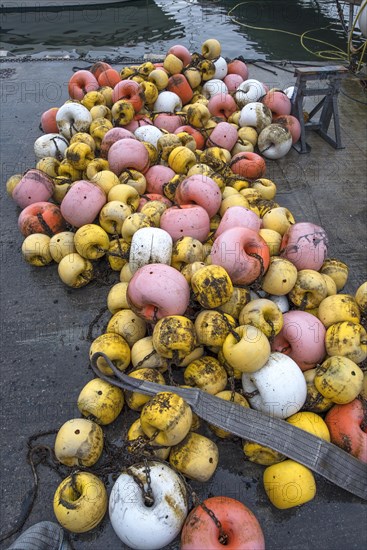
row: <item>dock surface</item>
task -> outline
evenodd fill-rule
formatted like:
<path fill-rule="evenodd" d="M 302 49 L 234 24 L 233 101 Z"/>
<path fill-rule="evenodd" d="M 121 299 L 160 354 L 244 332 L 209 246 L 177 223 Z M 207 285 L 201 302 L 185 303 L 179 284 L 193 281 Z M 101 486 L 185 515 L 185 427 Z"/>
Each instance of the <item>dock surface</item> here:
<path fill-rule="evenodd" d="M 5 193 L 5 182 L 9 176 L 35 166 L 33 143 L 41 134 L 38 127 L 41 114 L 48 108 L 62 105 L 68 99 L 67 84 L 74 66 L 85 69 L 90 65 L 82 60 L 39 60 L 23 61 L 4 59 L 0 64 L 1 88 L 1 316 L 2 363 L 1 370 L 1 488 L 0 511 L 2 533 L 9 531 L 22 513 L 22 503 L 32 484 L 32 472 L 26 460 L 28 438 L 35 434 L 59 428 L 66 420 L 80 416 L 76 404 L 79 391 L 92 377 L 88 359 L 90 338 L 100 335 L 109 317 L 108 313 L 92 324 L 105 305 L 110 286 L 118 281 L 118 273 L 112 273 L 78 290 L 69 289 L 58 279 L 56 263 L 44 268 L 31 267 L 22 260 L 20 250 L 22 238 L 17 228 L 18 208 Z M 366 96 L 357 80 L 352 77 L 343 81 L 339 102 L 341 133 L 344 149 L 335 150 L 313 131 L 307 133 L 307 141 L 312 148 L 311 153 L 302 155 L 293 150 L 280 161 L 267 161 L 267 176 L 278 185 L 277 201 L 291 210 L 297 221 L 309 221 L 322 226 L 329 236 L 329 256 L 346 262 L 350 270 L 346 291 L 352 293 L 367 279 L 366 252 L 367 161 L 366 145 L 367 115 Z M 219 468 L 207 484 L 192 483 L 200 498 L 223 495 L 241 500 L 255 513 L 263 529 L 268 550 L 322 549 L 327 550 L 359 549 L 367 546 L 366 503 L 317 476 L 317 495 L 313 501 L 301 507 L 285 511 L 276 510 L 268 501 L 262 486 L 263 467 L 244 461 L 240 443 L 221 440 L 219 444 L 220 455 Z M 42 520 L 55 520 L 52 507 L 53 494 L 61 479 L 52 471 L 41 465 L 39 469 L 40 482 L 38 497 L 24 528 Z M 72 537 L 75 550 L 120 550 L 124 547 L 114 533 L 107 516 L 101 526 L 92 532 Z M 279 66 L 262 63 L 250 66 L 250 75 L 273 87 L 283 88 L 294 83 L 294 64 Z M 124 410 L 117 421 L 105 429 L 108 438 L 117 444 L 123 439 L 130 414 Z M 54 438 L 45 436 L 39 440 L 52 446 Z M 0 546 L 5 550 L 16 537 L 12 537 Z M 312 110 L 312 98 L 308 98 L 305 110 Z M 178 540 L 166 548 L 179 549 Z"/>

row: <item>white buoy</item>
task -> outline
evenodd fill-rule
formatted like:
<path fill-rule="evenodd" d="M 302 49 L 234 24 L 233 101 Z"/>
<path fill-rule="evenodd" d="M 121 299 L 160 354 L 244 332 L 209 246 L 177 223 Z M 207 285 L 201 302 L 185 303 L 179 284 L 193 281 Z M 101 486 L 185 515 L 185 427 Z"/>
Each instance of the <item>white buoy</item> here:
<path fill-rule="evenodd" d="M 266 90 L 263 84 L 259 81 L 255 79 L 248 79 L 239 85 L 234 96 L 237 103 L 240 108 L 251 102 L 256 102 L 260 100 L 260 98 L 266 94 Z"/>
<path fill-rule="evenodd" d="M 37 161 L 45 157 L 52 157 L 56 158 L 60 161 L 65 157 L 65 153 L 67 148 L 69 144 L 68 140 L 63 136 L 59 134 L 55 133 L 48 133 L 50 134 L 45 134 L 36 139 L 34 146 L 34 151 Z"/>
<path fill-rule="evenodd" d="M 358 18 L 358 22 L 357 24 L 359 27 L 363 36 L 366 38 L 367 38 L 367 5 L 366 3 L 363 7 L 361 12 Z"/>
<path fill-rule="evenodd" d="M 271 416 L 284 419 L 299 411 L 302 407 L 306 399 L 307 394 L 307 390 L 305 378 L 301 370 L 295 361 L 283 353 L 275 352 L 270 355 L 267 362 L 262 368 L 255 372 L 247 373 L 243 373 L 242 378 L 242 384 L 246 397 L 249 401 L 252 408 L 263 412 Z M 246 396 L 252 393 L 257 390 L 257 394 L 251 397 Z"/>
<path fill-rule="evenodd" d="M 136 550 L 159 550 L 172 542 L 180 532 L 188 512 L 188 507 L 186 489 L 182 478 L 168 466 L 160 462 L 148 461 L 150 473 L 152 494 L 154 501 L 150 507 L 144 501 L 142 490 L 133 478 L 139 478 L 144 484 L 145 489 L 147 489 L 145 465 L 141 464 L 134 465 L 125 470 L 116 481 L 112 489 L 109 501 L 109 515 L 114 531 L 123 543 Z"/>
<path fill-rule="evenodd" d="M 270 295 L 269 294 L 268 299 L 274 302 L 278 307 L 282 313 L 286 313 L 289 309 L 289 302 L 287 296 L 283 295 L 280 296 L 276 295 Z"/>
<path fill-rule="evenodd" d="M 173 113 L 182 109 L 182 102 L 179 96 L 173 92 L 167 91 L 162 91 L 159 95 L 154 105 L 153 110 L 157 112 L 162 112 Z"/>
<path fill-rule="evenodd" d="M 150 263 L 160 263 L 170 265 L 171 261 L 172 249 L 173 243 L 172 238 L 168 232 L 159 228 L 148 227 L 137 230 L 133 235 L 130 249 L 129 262 L 131 272 L 134 273 L 141 267 Z"/>
<path fill-rule="evenodd" d="M 204 83 L 202 87 L 202 95 L 203 95 L 208 99 L 209 99 L 219 94 L 225 95 L 228 94 L 228 89 L 226 85 L 223 81 L 218 78 L 213 78 Z"/>
<path fill-rule="evenodd" d="M 155 147 L 157 147 L 157 143 L 160 137 L 162 137 L 163 133 L 160 129 L 155 126 L 151 125 L 145 125 L 137 128 L 134 132 L 135 137 L 142 141 L 147 142 L 151 144 Z"/>
<path fill-rule="evenodd" d="M 262 103 L 257 101 L 248 103 L 241 109 L 239 120 L 239 127 L 249 126 L 254 127 L 257 131 L 259 133 L 266 127 L 270 125 L 272 121 L 272 114 L 269 108 Z"/>
<path fill-rule="evenodd" d="M 292 137 L 289 131 L 285 128 L 278 124 L 270 124 L 261 131 L 258 137 L 257 145 L 261 154 L 267 158 L 274 160 L 284 157 L 289 151 L 292 145 Z"/>
<path fill-rule="evenodd" d="M 73 102 L 66 103 L 59 108 L 56 115 L 56 122 L 60 132 L 63 136 L 69 139 L 75 134 L 79 132 L 88 132 L 90 125 L 93 120 L 89 110 L 81 104 Z"/>
<path fill-rule="evenodd" d="M 219 79 L 223 80 L 227 74 L 228 72 L 228 67 L 225 58 L 221 57 L 218 58 L 218 59 L 214 61 L 215 69 L 214 79 Z"/>

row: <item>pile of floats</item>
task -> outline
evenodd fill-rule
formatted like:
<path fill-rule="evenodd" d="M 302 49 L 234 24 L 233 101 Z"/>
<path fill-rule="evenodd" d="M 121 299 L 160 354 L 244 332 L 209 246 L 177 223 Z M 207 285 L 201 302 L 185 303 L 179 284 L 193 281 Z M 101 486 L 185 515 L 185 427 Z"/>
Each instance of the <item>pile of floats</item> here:
<path fill-rule="evenodd" d="M 73 74 L 68 85 L 70 98 L 59 108 L 52 108 L 41 116 L 43 134 L 33 145 L 38 164 L 24 174 L 10 177 L 6 189 L 21 209 L 18 224 L 24 239 L 22 251 L 25 260 L 36 267 L 58 262 L 58 273 L 64 284 L 77 289 L 93 280 L 96 266 L 103 256 L 110 269 L 120 273 L 120 281 L 111 287 L 106 304 L 111 315 L 106 331 L 91 343 L 90 354 L 103 351 L 118 369 L 135 378 L 166 384 L 165 373 L 180 370 L 186 385 L 281 418 L 339 446 L 367 463 L 366 404 L 366 378 L 360 365 L 367 357 L 367 335 L 360 318 L 367 313 L 367 281 L 353 295 L 342 293 L 348 277 L 348 266 L 340 260 L 328 257 L 328 238 L 323 228 L 306 221 L 296 222 L 291 212 L 275 202 L 276 184 L 265 177 L 266 159 L 281 159 L 299 138 L 300 124 L 291 114 L 291 90 L 268 89 L 265 83 L 249 78 L 247 65 L 239 59 L 225 61 L 218 40 L 210 39 L 193 55 L 182 44 L 170 48 L 162 64 L 149 62 L 116 70 L 103 61 Z M 127 392 L 96 377 L 81 390 L 77 404 L 83 418 L 73 418 L 61 427 L 54 442 L 57 460 L 70 467 L 90 468 L 101 458 L 104 437 L 102 427 L 116 421 L 125 405 L 141 414 L 126 432 L 129 446 L 138 442 L 149 448 L 148 461 L 124 468 L 109 496 L 109 516 L 117 536 L 131 548 L 152 550 L 165 547 L 181 533 L 181 548 L 264 548 L 264 536 L 255 515 L 241 502 L 225 497 L 213 497 L 189 511 L 186 479 L 207 482 L 216 470 L 220 449 L 215 441 L 199 433 L 200 421 L 185 401 L 174 393 L 162 392 L 151 398 L 137 392 Z M 273 450 L 250 441 L 242 441 L 244 458 L 265 466 L 263 484 L 271 504 L 281 510 L 306 503 L 316 496 L 313 472 Z M 90 471 L 76 471 L 55 490 L 54 513 L 63 527 L 78 534 L 98 526 L 107 511 L 108 496 L 103 482 Z M 209 425 L 216 439 L 232 437 L 230 433 Z M 105 375 L 113 374 L 102 357 L 97 365 Z M 233 380 L 242 381 L 242 392 L 235 391 Z M 142 488 L 151 489 L 150 502 Z"/>

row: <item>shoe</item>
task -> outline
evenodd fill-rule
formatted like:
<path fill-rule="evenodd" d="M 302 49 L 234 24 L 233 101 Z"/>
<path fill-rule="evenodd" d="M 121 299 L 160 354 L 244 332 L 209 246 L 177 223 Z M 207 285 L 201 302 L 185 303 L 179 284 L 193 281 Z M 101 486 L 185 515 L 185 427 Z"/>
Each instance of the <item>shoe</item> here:
<path fill-rule="evenodd" d="M 62 528 L 58 524 L 48 521 L 43 521 L 32 526 L 19 536 L 16 540 L 7 550 L 71 550 L 71 547 L 67 540 L 66 535 Z"/>

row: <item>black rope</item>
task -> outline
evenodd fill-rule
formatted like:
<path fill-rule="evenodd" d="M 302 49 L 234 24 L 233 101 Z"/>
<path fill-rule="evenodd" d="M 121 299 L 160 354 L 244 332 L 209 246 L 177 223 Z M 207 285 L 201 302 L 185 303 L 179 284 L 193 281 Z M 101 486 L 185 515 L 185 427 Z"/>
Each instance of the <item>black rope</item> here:
<path fill-rule="evenodd" d="M 37 468 L 42 463 L 57 473 L 61 479 L 66 476 L 61 464 L 57 463 L 53 450 L 50 446 L 43 444 L 32 445 L 32 443 L 41 437 L 56 434 L 58 430 L 53 429 L 48 431 L 37 433 L 28 438 L 27 443 L 28 450 L 27 455 L 27 461 L 31 468 L 33 479 L 33 483 L 31 489 L 29 489 L 23 498 L 21 506 L 21 513 L 19 518 L 14 527 L 4 534 L 0 536 L 0 542 L 3 542 L 20 531 L 31 514 L 38 494 L 39 486 L 39 478 Z"/>
<path fill-rule="evenodd" d="M 91 342 L 94 340 L 93 331 L 93 330 L 95 326 L 104 314 L 108 309 L 108 308 L 109 307 L 106 306 L 102 307 L 94 318 L 89 325 L 86 339 Z"/>

